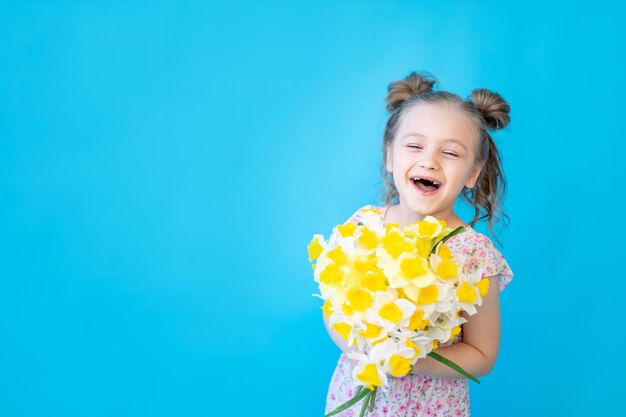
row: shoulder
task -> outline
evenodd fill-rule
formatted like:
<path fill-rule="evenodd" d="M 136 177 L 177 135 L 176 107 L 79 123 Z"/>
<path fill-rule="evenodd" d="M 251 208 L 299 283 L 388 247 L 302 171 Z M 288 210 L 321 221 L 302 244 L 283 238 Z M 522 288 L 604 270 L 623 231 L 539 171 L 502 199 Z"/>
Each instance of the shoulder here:
<path fill-rule="evenodd" d="M 462 244 L 462 253 L 469 258 L 466 263 L 471 270 L 482 268 L 482 277 L 499 276 L 500 290 L 507 286 L 513 278 L 513 273 L 507 261 L 501 251 L 495 246 L 490 238 L 486 235 L 477 231 L 470 229 Z"/>
<path fill-rule="evenodd" d="M 379 206 L 371 204 L 367 204 L 358 208 L 346 221 L 347 222 L 358 222 L 362 215 L 368 211 L 372 211 L 378 214 L 380 214 L 382 209 L 381 206 Z"/>
<path fill-rule="evenodd" d="M 457 245 L 464 247 L 464 254 L 475 257 L 484 257 L 493 249 L 497 250 L 488 236 L 475 230 L 469 226 L 465 232 L 455 236 Z"/>

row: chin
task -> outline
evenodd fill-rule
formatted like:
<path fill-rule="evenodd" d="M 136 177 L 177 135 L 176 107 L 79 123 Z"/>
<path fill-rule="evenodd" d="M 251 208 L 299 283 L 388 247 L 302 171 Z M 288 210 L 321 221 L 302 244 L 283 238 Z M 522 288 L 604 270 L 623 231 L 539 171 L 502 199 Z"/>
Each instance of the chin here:
<path fill-rule="evenodd" d="M 432 215 L 430 210 L 425 210 L 421 208 L 419 204 L 406 204 L 407 207 L 413 212 L 423 217 L 424 217 L 428 215 Z"/>

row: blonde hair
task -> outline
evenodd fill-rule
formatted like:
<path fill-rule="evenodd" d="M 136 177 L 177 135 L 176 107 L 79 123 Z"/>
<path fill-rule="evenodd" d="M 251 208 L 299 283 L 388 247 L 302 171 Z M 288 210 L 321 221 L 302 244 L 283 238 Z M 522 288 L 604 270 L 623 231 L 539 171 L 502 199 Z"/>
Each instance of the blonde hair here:
<path fill-rule="evenodd" d="M 387 150 L 393 143 L 399 125 L 405 112 L 417 103 L 438 103 L 451 105 L 467 116 L 474 128 L 473 134 L 476 139 L 477 149 L 474 166 L 484 165 L 473 189 L 463 188 L 461 195 L 475 210 L 474 217 L 470 223 L 472 227 L 480 220 L 487 219 L 491 231 L 494 235 L 493 224 L 501 220 L 496 216 L 499 212 L 505 219 L 510 220 L 501 208 L 506 191 L 506 180 L 502 167 L 501 158 L 495 143 L 488 131 L 505 128 L 510 122 L 510 107 L 500 94 L 483 88 L 473 90 L 467 100 L 447 91 L 434 91 L 433 88 L 438 81 L 428 72 L 411 72 L 407 77 L 393 82 L 388 86 L 387 101 L 387 109 L 390 113 L 383 136 L 381 174 L 384 181 L 382 189 L 384 205 L 398 204 L 399 195 L 393 181 L 393 175 L 386 170 Z"/>

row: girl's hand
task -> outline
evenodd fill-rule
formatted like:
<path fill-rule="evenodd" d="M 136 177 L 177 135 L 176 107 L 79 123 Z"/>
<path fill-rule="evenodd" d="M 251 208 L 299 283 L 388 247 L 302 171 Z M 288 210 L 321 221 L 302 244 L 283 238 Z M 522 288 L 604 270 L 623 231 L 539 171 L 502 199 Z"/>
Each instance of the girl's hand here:
<path fill-rule="evenodd" d="M 463 336 L 462 341 L 443 347 L 439 347 L 435 352 L 455 363 L 472 375 L 478 377 L 485 376 L 492 370 L 498 354 L 500 334 L 500 294 L 498 276 L 489 276 L 489 290 L 483 299 L 483 304 L 477 308 L 477 313 L 471 316 L 463 312 L 462 316 L 468 320 L 462 327 Z M 412 373 L 444 378 L 464 378 L 458 372 L 434 359 L 428 356 L 417 361 L 411 372 Z"/>

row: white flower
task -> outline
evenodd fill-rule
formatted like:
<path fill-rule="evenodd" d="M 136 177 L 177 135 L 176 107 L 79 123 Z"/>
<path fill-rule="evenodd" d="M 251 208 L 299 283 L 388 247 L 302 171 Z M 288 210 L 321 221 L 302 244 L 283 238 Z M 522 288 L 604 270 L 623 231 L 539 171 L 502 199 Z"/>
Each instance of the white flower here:
<path fill-rule="evenodd" d="M 409 321 L 416 308 L 414 303 L 406 299 L 398 297 L 397 292 L 391 289 L 385 292 L 379 291 L 376 292 L 373 304 L 366 312 L 366 319 L 370 322 L 382 326 L 388 332 L 397 326 L 404 327 L 408 327 Z"/>

